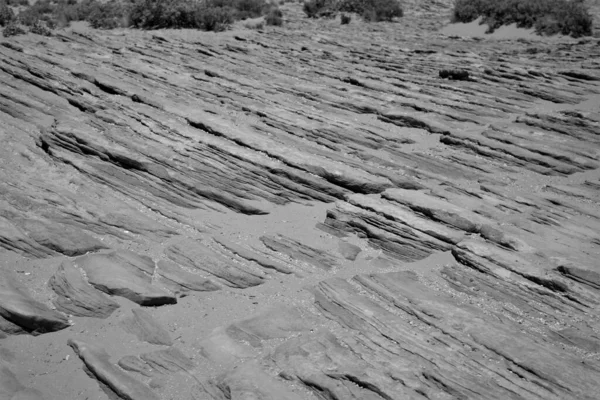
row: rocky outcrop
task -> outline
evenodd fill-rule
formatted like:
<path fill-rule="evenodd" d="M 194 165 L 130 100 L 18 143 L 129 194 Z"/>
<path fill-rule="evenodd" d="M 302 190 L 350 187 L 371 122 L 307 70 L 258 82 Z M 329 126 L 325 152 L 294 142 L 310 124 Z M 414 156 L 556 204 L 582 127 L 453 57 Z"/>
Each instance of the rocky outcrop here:
<path fill-rule="evenodd" d="M 7 271 L 0 272 L 0 317 L 7 322 L 0 325 L 5 333 L 14 333 L 18 330 L 17 326 L 24 330 L 33 334 L 39 334 L 64 329 L 70 326 L 69 322 L 63 314 L 51 309 L 41 302 L 37 301 L 28 294 L 26 289 L 17 284 L 9 275 Z"/>
<path fill-rule="evenodd" d="M 264 278 L 232 262 L 209 247 L 198 241 L 184 241 L 169 247 L 165 252 L 167 257 L 178 264 L 185 266 L 193 270 L 199 270 L 209 274 L 219 279 L 223 284 L 234 287 L 245 288 L 263 284 Z"/>
<path fill-rule="evenodd" d="M 135 356 L 125 356 L 119 360 L 118 365 L 125 370 L 139 373 L 146 376 L 151 377 L 183 372 L 188 374 L 195 368 L 195 364 L 185 355 L 181 351 L 175 347 L 142 354 L 139 357 Z"/>
<path fill-rule="evenodd" d="M 76 266 L 85 272 L 88 282 L 97 289 L 108 294 L 123 297 L 144 306 L 157 306 L 165 304 L 173 304 L 177 302 L 176 297 L 171 293 L 152 284 L 152 277 L 154 273 L 155 264 L 152 259 L 126 251 L 117 251 L 106 254 L 97 254 L 84 256 L 73 261 Z"/>
<path fill-rule="evenodd" d="M 104 294 L 96 289 L 88 283 L 82 275 L 82 271 L 71 261 L 65 261 L 59 267 L 57 271 L 49 281 L 49 285 L 53 290 L 57 296 L 54 302 L 58 310 L 75 316 L 105 318 L 111 315 L 113 311 L 120 306 Z"/>
<path fill-rule="evenodd" d="M 305 245 L 282 235 L 275 237 L 264 236 L 260 237 L 261 242 L 268 248 L 276 252 L 282 253 L 290 257 L 291 259 L 308 263 L 318 268 L 325 270 L 329 270 L 335 267 L 337 263 L 335 258 L 320 250 Z"/>
<path fill-rule="evenodd" d="M 95 377 L 99 381 L 105 385 L 120 398 L 131 400 L 158 400 L 159 398 L 156 394 L 145 385 L 131 377 L 114 365 L 110 363 L 108 354 L 101 348 L 75 340 L 69 340 L 69 344 L 85 365 Z"/>
<path fill-rule="evenodd" d="M 296 2 L 281 5 L 287 24 L 256 31 L 236 25 L 229 32 L 96 30 L 76 24 L 49 37 L 26 35 L 2 39 L 0 45 L 0 287 L 0 354 L 7 363 L 0 384 L 1 397 L 17 397 L 29 392 L 49 398 L 109 398 L 246 399 L 597 399 L 600 364 L 600 271 L 598 267 L 600 207 L 598 39 L 519 39 L 448 37 L 443 29 L 452 2 L 407 2 L 402 23 L 350 24 L 306 18 Z M 439 70 L 468 71 L 469 80 L 440 79 Z M 68 337 L 80 360 L 66 347 Z"/>
<path fill-rule="evenodd" d="M 233 253 L 236 254 L 244 259 L 255 262 L 264 268 L 271 269 L 284 274 L 290 274 L 294 272 L 282 263 L 271 259 L 265 256 L 252 251 L 232 242 L 221 236 L 216 236 L 212 238 L 222 246 Z"/>

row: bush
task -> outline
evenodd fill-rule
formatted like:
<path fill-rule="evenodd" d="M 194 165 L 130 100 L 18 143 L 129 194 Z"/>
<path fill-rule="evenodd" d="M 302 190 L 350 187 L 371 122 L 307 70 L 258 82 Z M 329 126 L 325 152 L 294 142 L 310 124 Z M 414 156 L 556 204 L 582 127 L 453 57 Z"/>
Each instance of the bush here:
<path fill-rule="evenodd" d="M 303 10 L 307 17 L 312 18 L 316 18 L 324 16 L 329 16 L 335 13 L 336 3 L 332 0 L 308 0 L 303 5 Z"/>
<path fill-rule="evenodd" d="M 49 0 L 38 0 L 36 3 L 18 14 L 17 19 L 24 25 L 29 26 L 33 26 L 36 22 L 41 21 L 47 21 L 52 19 L 52 15 L 55 7 Z"/>
<path fill-rule="evenodd" d="M 234 22 L 234 12 L 232 8 L 213 7 L 201 9 L 198 20 L 200 25 L 197 28 L 205 30 L 218 32 L 226 30 L 228 26 Z"/>
<path fill-rule="evenodd" d="M 25 7 L 29 6 L 29 1 L 27 0 L 7 0 L 7 4 L 14 7 L 25 6 Z"/>
<path fill-rule="evenodd" d="M 361 2 L 362 10 L 358 13 L 367 21 L 377 22 L 384 21 L 392 21 L 396 17 L 403 17 L 403 11 L 397 0 L 368 0 Z"/>
<path fill-rule="evenodd" d="M 50 28 L 57 26 L 66 26 L 72 21 L 88 21 L 93 28 L 100 29 L 109 29 L 127 26 L 145 29 L 178 28 L 191 28 L 216 31 L 225 30 L 235 20 L 262 16 L 269 10 L 264 0 L 111 0 L 107 2 L 100 0 L 39 0 L 16 17 L 23 25 L 33 26 L 39 21 L 43 21 Z M 0 6 L 0 17 L 4 9 L 8 21 L 13 12 L 9 8 Z"/>
<path fill-rule="evenodd" d="M 283 24 L 283 15 L 282 11 L 278 8 L 273 8 L 267 15 L 265 19 L 266 24 L 268 25 L 275 26 L 282 26 Z"/>
<path fill-rule="evenodd" d="M 403 12 L 400 3 L 396 0 L 310 0 L 304 3 L 303 10 L 309 18 L 315 18 L 325 16 L 333 16 L 340 12 L 356 13 L 362 16 L 364 20 L 377 22 L 382 21 L 391 21 L 396 17 L 403 17 Z"/>
<path fill-rule="evenodd" d="M 13 21 L 6 25 L 6 26 L 3 31 L 3 36 L 6 37 L 14 36 L 24 34 L 27 32 L 15 21 Z"/>
<path fill-rule="evenodd" d="M 208 0 L 203 2 L 184 0 L 138 0 L 133 6 L 129 17 L 131 23 L 134 27 L 148 29 L 171 28 L 192 28 L 213 31 L 223 31 L 236 20 L 263 16 L 267 8 L 264 0 Z"/>
<path fill-rule="evenodd" d="M 7 26 L 9 23 L 15 19 L 15 16 L 12 10 L 8 6 L 5 2 L 0 1 L 0 26 Z"/>
<path fill-rule="evenodd" d="M 129 17 L 130 23 L 135 27 L 149 29 L 172 28 L 186 28 L 195 27 L 196 23 L 196 8 L 194 3 L 175 0 L 139 0 L 134 3 Z"/>
<path fill-rule="evenodd" d="M 44 36 L 49 36 L 53 35 L 51 30 L 46 23 L 42 22 L 43 21 L 37 20 L 33 25 L 30 30 L 30 32 L 36 34 Z"/>
<path fill-rule="evenodd" d="M 341 23 L 342 25 L 349 24 L 351 21 L 351 16 L 346 14 L 341 13 Z"/>
<path fill-rule="evenodd" d="M 234 18 L 237 20 L 244 20 L 250 18 L 256 18 L 264 15 L 268 10 L 267 3 L 263 0 L 208 0 L 208 6 L 211 7 L 228 8 L 234 10 Z"/>
<path fill-rule="evenodd" d="M 482 23 L 489 24 L 488 32 L 492 32 L 501 26 L 516 23 L 519 28 L 535 28 L 536 32 L 549 35 L 559 33 L 576 37 L 591 35 L 593 22 L 592 18 L 582 0 L 455 0 L 452 22 L 471 22 L 482 16 Z"/>
<path fill-rule="evenodd" d="M 111 29 L 128 26 L 129 22 L 127 16 L 129 13 L 129 9 L 128 5 L 116 1 L 112 1 L 107 3 L 97 3 L 89 9 L 89 14 L 83 19 L 87 20 L 92 28 L 97 29 Z"/>

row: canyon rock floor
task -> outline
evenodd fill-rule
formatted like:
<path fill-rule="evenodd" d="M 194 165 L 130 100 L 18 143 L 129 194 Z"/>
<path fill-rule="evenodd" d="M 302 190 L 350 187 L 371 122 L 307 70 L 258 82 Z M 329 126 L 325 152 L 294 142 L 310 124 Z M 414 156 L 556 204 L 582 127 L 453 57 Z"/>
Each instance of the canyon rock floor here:
<path fill-rule="evenodd" d="M 438 5 L 411 11 L 399 22 L 376 24 L 305 19 L 298 3 L 283 6 L 286 25 L 257 31 L 241 27 L 219 34 L 190 31 L 96 31 L 77 25 L 48 38 L 30 35 L 0 40 L 0 399 L 188 399 L 395 399 L 598 399 L 600 382 L 600 38 L 476 38 L 443 32 L 449 9 Z M 440 79 L 441 69 L 468 69 L 469 81 Z"/>

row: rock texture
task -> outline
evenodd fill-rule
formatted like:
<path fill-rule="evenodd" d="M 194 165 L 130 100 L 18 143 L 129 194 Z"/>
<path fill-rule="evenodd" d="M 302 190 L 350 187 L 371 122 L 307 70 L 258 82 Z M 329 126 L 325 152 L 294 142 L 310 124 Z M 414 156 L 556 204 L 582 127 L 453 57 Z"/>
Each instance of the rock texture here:
<path fill-rule="evenodd" d="M 136 303 L 146 306 L 155 306 L 176 303 L 176 298 L 171 293 L 152 284 L 152 277 L 154 273 L 155 265 L 154 261 L 147 257 L 141 256 L 132 252 L 119 251 L 108 254 L 99 254 L 89 255 L 79 258 L 75 262 L 85 273 L 90 284 L 97 289 L 108 294 L 124 297 Z"/>
<path fill-rule="evenodd" d="M 97 379 L 108 387 L 118 396 L 128 400 L 147 399 L 151 400 L 160 398 L 155 394 L 146 386 L 132 378 L 109 362 L 109 354 L 102 349 L 79 341 L 69 340 L 69 344 L 85 364 L 85 365 Z"/>
<path fill-rule="evenodd" d="M 386 399 L 597 399 L 600 392 L 600 120 L 600 39 L 474 37 L 443 33 L 452 4 L 444 2 L 405 2 L 406 16 L 394 23 L 368 24 L 355 17 L 348 26 L 334 19 L 306 19 L 299 3 L 282 4 L 285 26 L 251 30 L 238 23 L 228 32 L 96 30 L 77 24 L 47 37 L 28 35 L 0 39 L 0 357 L 0 398 L 49 399 Z M 440 79 L 443 70 L 468 72 L 468 80 Z"/>
<path fill-rule="evenodd" d="M 69 326 L 68 321 L 64 315 L 47 307 L 46 305 L 32 298 L 26 290 L 9 277 L 7 272 L 0 276 L 0 316 L 3 322 L 0 326 L 5 333 L 13 333 L 21 329 L 36 334 L 55 331 L 63 329 Z"/>

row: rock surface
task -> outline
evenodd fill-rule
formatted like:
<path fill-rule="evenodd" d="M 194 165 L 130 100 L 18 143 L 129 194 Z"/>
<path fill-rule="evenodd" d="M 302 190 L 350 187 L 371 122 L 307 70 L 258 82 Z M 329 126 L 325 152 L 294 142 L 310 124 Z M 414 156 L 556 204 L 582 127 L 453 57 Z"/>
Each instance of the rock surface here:
<path fill-rule="evenodd" d="M 171 293 L 152 284 L 152 278 L 156 264 L 150 259 L 129 251 L 117 251 L 107 254 L 96 254 L 84 256 L 75 260 L 75 264 L 86 274 L 88 282 L 97 289 L 108 294 L 124 297 L 136 303 L 146 306 L 154 306 L 176 303 L 176 298 Z"/>
<path fill-rule="evenodd" d="M 49 308 L 44 304 L 34 299 L 27 293 L 26 289 L 15 283 L 15 281 L 8 276 L 8 272 L 4 271 L 0 276 L 0 317 L 7 322 L 2 325 L 3 330 L 7 333 L 12 333 L 13 327 L 17 326 L 26 331 L 36 334 L 55 331 L 67 328 L 69 325 L 67 318 L 62 314 Z"/>
<path fill-rule="evenodd" d="M 240 24 L 219 34 L 184 30 L 94 30 L 78 23 L 47 38 L 30 34 L 0 40 L 0 397 L 40 399 L 341 399 L 597 399 L 600 392 L 600 236 L 600 94 L 598 38 L 472 36 L 445 32 L 452 2 L 404 2 L 405 16 L 397 22 L 340 24 L 338 19 L 306 19 L 299 3 L 282 4 L 285 26 L 251 30 Z M 469 80 L 440 79 L 441 70 L 467 71 Z"/>
<path fill-rule="evenodd" d="M 155 394 L 146 386 L 132 378 L 124 372 L 119 369 L 109 361 L 109 355 L 102 349 L 92 345 L 87 344 L 81 341 L 69 340 L 69 344 L 91 372 L 98 380 L 107 386 L 118 396 L 124 399 L 131 400 L 139 400 L 146 399 L 151 400 L 160 398 Z"/>
<path fill-rule="evenodd" d="M 58 310 L 67 313 L 78 316 L 104 318 L 110 316 L 115 309 L 119 307 L 118 304 L 86 282 L 81 270 L 75 266 L 73 262 L 69 261 L 65 261 L 60 266 L 57 271 L 49 281 L 49 285 L 57 296 L 54 302 Z"/>

